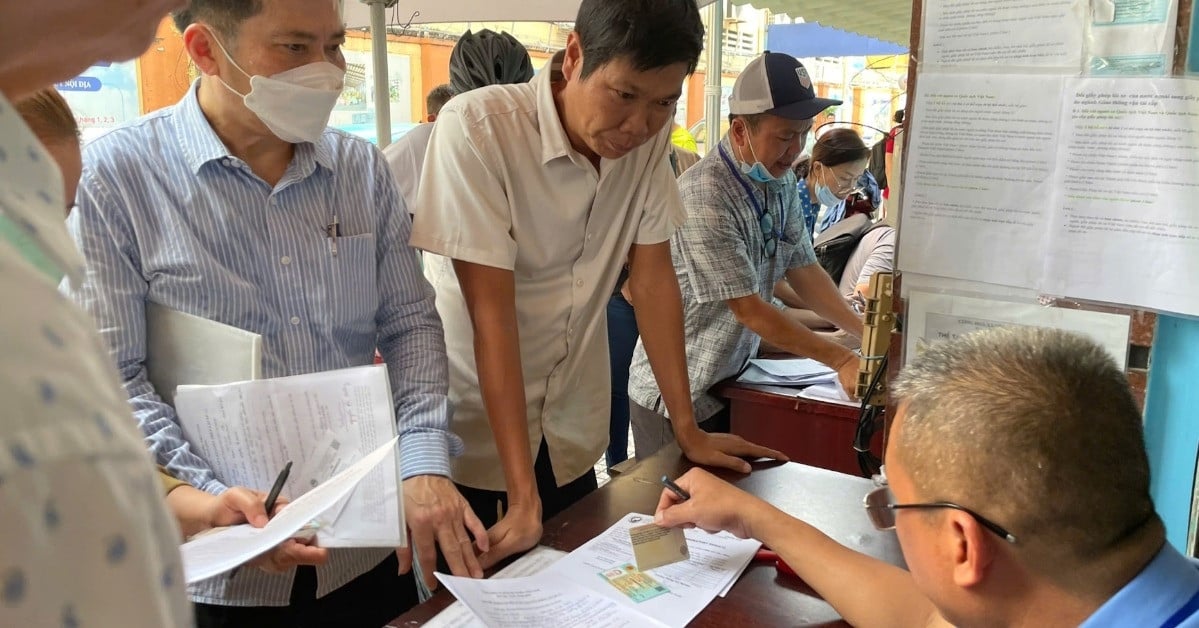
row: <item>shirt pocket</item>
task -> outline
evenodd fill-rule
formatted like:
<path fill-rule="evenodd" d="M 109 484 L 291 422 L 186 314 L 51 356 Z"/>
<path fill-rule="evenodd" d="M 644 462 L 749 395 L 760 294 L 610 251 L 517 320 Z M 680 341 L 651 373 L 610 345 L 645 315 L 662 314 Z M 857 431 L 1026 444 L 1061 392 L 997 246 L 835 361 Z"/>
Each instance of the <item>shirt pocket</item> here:
<path fill-rule="evenodd" d="M 354 335 L 363 334 L 375 335 L 375 320 L 379 304 L 377 280 L 378 256 L 375 235 L 370 233 L 336 238 L 335 251 L 331 242 L 329 251 L 326 278 L 330 300 L 329 309 L 332 315 L 332 326 L 335 332 Z"/>

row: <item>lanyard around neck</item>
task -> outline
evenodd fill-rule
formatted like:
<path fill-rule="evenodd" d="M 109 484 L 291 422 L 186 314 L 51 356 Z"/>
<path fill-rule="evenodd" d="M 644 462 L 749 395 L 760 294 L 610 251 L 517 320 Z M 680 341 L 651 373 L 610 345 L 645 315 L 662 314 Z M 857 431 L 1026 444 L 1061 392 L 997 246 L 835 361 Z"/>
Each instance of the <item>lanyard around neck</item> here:
<path fill-rule="evenodd" d="M 733 163 L 730 157 L 722 145 L 718 147 L 718 153 L 733 176 L 742 187 L 748 196 L 751 203 L 760 221 L 767 215 L 767 210 L 762 208 L 758 201 L 752 189 L 744 179 Z M 780 202 L 780 221 L 774 230 L 776 238 L 780 241 L 784 240 L 782 231 L 786 218 L 786 207 Z M 769 189 L 768 187 L 762 191 L 768 207 Z"/>

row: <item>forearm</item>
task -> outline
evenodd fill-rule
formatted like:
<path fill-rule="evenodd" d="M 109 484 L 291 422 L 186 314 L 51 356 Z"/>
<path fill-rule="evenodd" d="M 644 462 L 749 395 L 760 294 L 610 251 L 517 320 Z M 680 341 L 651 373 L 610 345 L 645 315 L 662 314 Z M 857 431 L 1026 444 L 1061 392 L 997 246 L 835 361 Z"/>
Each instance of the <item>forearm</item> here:
<path fill-rule="evenodd" d="M 629 281 L 641 340 L 670 418 L 673 430 L 680 442 L 684 442 L 689 434 L 698 429 L 694 417 L 686 359 L 681 293 L 672 266 L 668 274 L 654 269 L 639 275 L 635 270 Z"/>
<path fill-rule="evenodd" d="M 789 271 L 786 278 L 797 293 L 803 294 L 808 306 L 814 313 L 855 337 L 861 338 L 863 331 L 863 322 L 860 316 L 852 310 L 849 304 L 828 275 L 819 265 L 814 264 Z"/>
<path fill-rule="evenodd" d="M 396 308 L 380 327 L 379 350 L 387 365 L 396 413 L 404 480 L 419 475 L 450 475 L 449 458 L 462 452 L 462 442 L 450 429 L 450 406 L 448 398 L 448 364 L 442 327 L 430 292 L 427 301 Z"/>
<path fill-rule="evenodd" d="M 166 496 L 167 505 L 179 524 L 185 538 L 189 537 L 213 527 L 212 522 L 212 514 L 217 497 L 196 489 L 191 486 L 184 485 L 171 490 Z"/>
<path fill-rule="evenodd" d="M 481 392 L 489 423 L 494 435 L 510 499 L 534 497 L 537 493 L 526 413 L 527 408 L 515 315 L 508 324 L 503 326 L 503 333 L 483 334 L 476 327 L 474 349 Z"/>
<path fill-rule="evenodd" d="M 808 309 L 801 309 L 787 308 L 781 311 L 787 319 L 799 325 L 815 330 L 823 330 L 827 331 L 835 328 L 835 326 Z"/>
<path fill-rule="evenodd" d="M 808 524 L 763 503 L 755 504 L 751 517 L 752 535 L 773 550 L 851 625 L 866 628 L 904 628 L 929 625 L 937 615 L 933 604 L 917 587 L 907 571 L 847 548 Z"/>
<path fill-rule="evenodd" d="M 787 307 L 795 309 L 809 309 L 805 302 L 796 292 L 787 281 L 784 279 L 777 282 L 773 292 L 774 296 L 782 301 Z"/>
<path fill-rule="evenodd" d="M 761 337 L 764 342 L 798 356 L 812 358 L 834 369 L 855 355 L 849 349 L 821 337 L 807 327 L 792 321 L 782 312 L 757 298 L 756 304 L 743 310 L 734 312 L 739 322 Z"/>

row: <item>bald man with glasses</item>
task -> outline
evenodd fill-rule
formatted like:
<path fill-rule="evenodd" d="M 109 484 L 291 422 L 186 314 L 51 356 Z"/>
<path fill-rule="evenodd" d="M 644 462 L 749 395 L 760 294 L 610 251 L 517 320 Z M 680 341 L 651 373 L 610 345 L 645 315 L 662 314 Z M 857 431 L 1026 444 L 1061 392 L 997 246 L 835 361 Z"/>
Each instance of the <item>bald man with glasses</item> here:
<path fill-rule="evenodd" d="M 685 503 L 664 490 L 656 517 L 658 524 L 722 530 L 763 541 L 852 625 L 865 628 L 889 626 L 1032 627 L 1036 628 L 1134 626 L 1179 628 L 1199 626 L 1199 568 L 1167 543 L 1149 492 L 1149 469 L 1140 413 L 1124 375 L 1103 348 L 1082 336 L 1038 328 L 1002 328 L 982 331 L 930 347 L 906 368 L 891 390 L 899 403 L 887 447 L 885 482 L 864 497 L 865 513 L 878 529 L 896 529 L 909 572 L 842 546 L 820 531 L 698 469 L 677 480 L 691 496 Z"/>

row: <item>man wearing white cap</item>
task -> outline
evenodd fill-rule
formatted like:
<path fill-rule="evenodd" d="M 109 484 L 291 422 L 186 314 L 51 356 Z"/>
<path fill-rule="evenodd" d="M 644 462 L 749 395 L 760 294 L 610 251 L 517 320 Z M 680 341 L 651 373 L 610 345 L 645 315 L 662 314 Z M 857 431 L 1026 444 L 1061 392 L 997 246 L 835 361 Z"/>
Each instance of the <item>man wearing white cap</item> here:
<path fill-rule="evenodd" d="M 750 62 L 737 80 L 730 98 L 730 130 L 717 147 L 679 179 L 688 219 L 671 239 L 672 256 L 684 301 L 686 348 L 695 419 L 708 431 L 728 430 L 728 408 L 708 391 L 715 383 L 739 373 L 764 340 L 796 355 L 813 358 L 836 370 L 842 386 L 853 393 L 859 363 L 855 353 L 789 320 L 770 303 L 775 282 L 785 278 L 809 308 L 859 338 L 863 324 L 817 261 L 802 218 L 796 178 L 791 169 L 817 114 L 842 102 L 817 97 L 805 67 L 790 55 L 767 52 Z M 643 346 L 639 341 L 630 374 L 630 411 L 637 454 L 644 457 L 672 440 L 671 426 Z"/>

